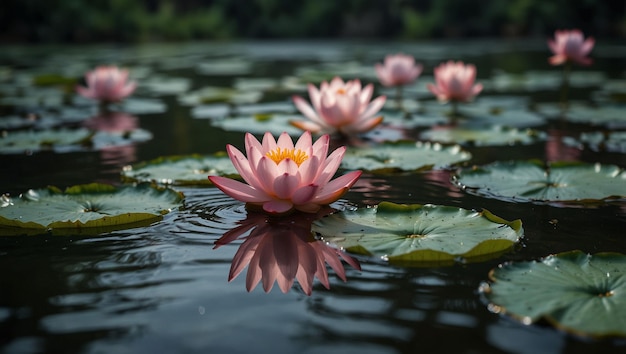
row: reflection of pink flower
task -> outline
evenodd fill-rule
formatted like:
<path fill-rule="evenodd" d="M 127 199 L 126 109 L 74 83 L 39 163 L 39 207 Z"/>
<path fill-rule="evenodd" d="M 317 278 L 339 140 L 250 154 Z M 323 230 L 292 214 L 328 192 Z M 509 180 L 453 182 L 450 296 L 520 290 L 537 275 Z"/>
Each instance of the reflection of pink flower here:
<path fill-rule="evenodd" d="M 384 64 L 377 63 L 375 67 L 377 75 L 382 85 L 387 86 L 395 86 L 404 85 L 413 82 L 421 74 L 423 67 L 420 63 L 416 65 L 414 57 L 402 54 L 398 54 L 394 55 L 387 55 L 384 60 Z"/>
<path fill-rule="evenodd" d="M 434 69 L 434 73 L 436 86 L 429 83 L 427 87 L 437 98 L 441 102 L 453 101 L 464 102 L 470 101 L 482 91 L 483 87 L 481 83 L 474 84 L 476 76 L 476 67 L 471 64 L 466 65 L 460 61 L 457 62 L 450 61 L 443 63 Z"/>
<path fill-rule="evenodd" d="M 587 56 L 592 49 L 595 43 L 594 39 L 590 37 L 585 40 L 581 30 L 573 29 L 575 30 L 559 30 L 555 31 L 555 38 L 547 40 L 549 47 L 554 55 L 549 58 L 550 65 L 559 65 L 569 61 L 585 66 L 592 64 L 592 59 L 588 58 Z"/>
<path fill-rule="evenodd" d="M 336 201 L 354 184 L 361 174 L 361 171 L 353 171 L 331 181 L 340 164 L 346 149 L 345 147 L 338 148 L 327 157 L 330 139 L 328 135 L 321 136 L 313 145 L 311 133 L 307 131 L 303 133 L 295 145 L 288 133 L 282 133 L 276 142 L 269 132 L 265 134 L 261 144 L 251 133 L 246 133 L 245 144 L 247 157 L 232 145 L 227 145 L 227 151 L 236 169 L 247 184 L 220 176 L 209 176 L 210 181 L 229 196 L 253 206 L 262 206 L 263 210 L 271 214 L 283 214 L 295 209 L 305 212 L 317 212 L 321 206 Z"/>
<path fill-rule="evenodd" d="M 93 130 L 109 132 L 127 132 L 132 131 L 138 128 L 138 120 L 135 116 L 122 112 L 105 112 L 97 115 L 85 121 L 83 125 L 88 128 Z"/>
<path fill-rule="evenodd" d="M 87 87 L 77 86 L 76 89 L 79 94 L 87 98 L 108 102 L 114 102 L 119 101 L 132 94 L 136 87 L 136 82 L 132 81 L 128 81 L 129 74 L 127 70 L 121 69 L 115 66 L 99 66 L 96 69 L 85 74 L 86 83 Z"/>
<path fill-rule="evenodd" d="M 266 292 L 271 291 L 275 281 L 283 293 L 288 292 L 296 278 L 306 295 L 312 294 L 312 284 L 315 276 L 329 290 L 330 285 L 326 266 L 326 262 L 344 282 L 346 279 L 345 270 L 341 261 L 343 259 L 354 268 L 360 270 L 360 266 L 357 260 L 342 252 L 313 237 L 311 233 L 311 222 L 315 219 L 309 214 L 294 214 L 287 218 L 273 219 L 260 214 L 249 214 L 247 219 L 240 226 L 225 233 L 216 243 L 215 249 L 233 241 L 250 231 L 233 258 L 228 279 L 230 281 L 237 277 L 247 265 L 246 287 L 249 292 L 261 281 Z"/>
<path fill-rule="evenodd" d="M 312 107 L 301 96 L 293 96 L 294 105 L 311 121 L 294 121 L 290 123 L 300 129 L 317 133 L 321 132 L 328 133 L 336 131 L 345 135 L 351 135 L 361 133 L 372 129 L 382 122 L 382 116 L 374 117 L 385 103 L 386 97 L 382 95 L 370 102 L 373 92 L 373 85 L 369 84 L 362 89 L 359 79 L 345 82 L 336 76 L 330 83 L 322 82 L 319 90 L 312 84 L 308 85 L 309 96 L 312 103 Z"/>

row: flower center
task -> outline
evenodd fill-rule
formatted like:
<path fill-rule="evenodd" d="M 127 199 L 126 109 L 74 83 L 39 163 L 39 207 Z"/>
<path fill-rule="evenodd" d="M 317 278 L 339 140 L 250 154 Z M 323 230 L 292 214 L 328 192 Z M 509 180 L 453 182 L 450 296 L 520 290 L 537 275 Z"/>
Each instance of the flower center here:
<path fill-rule="evenodd" d="M 299 166 L 306 160 L 310 157 L 303 151 L 299 149 L 289 149 L 277 147 L 277 148 L 273 150 L 266 153 L 266 156 L 270 158 L 278 165 L 282 160 L 287 159 L 291 159 Z"/>
<path fill-rule="evenodd" d="M 340 88 L 338 89 L 337 89 L 336 93 L 339 94 L 346 94 L 346 90 L 344 88 Z"/>

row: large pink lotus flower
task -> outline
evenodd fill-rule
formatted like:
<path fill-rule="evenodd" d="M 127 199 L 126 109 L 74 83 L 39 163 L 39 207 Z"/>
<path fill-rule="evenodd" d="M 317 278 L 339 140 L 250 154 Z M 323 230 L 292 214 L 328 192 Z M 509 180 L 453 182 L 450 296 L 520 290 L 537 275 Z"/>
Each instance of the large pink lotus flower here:
<path fill-rule="evenodd" d="M 87 98 L 93 99 L 105 102 L 116 102 L 121 100 L 133 93 L 136 88 L 136 82 L 132 81 L 128 81 L 129 74 L 127 70 L 119 68 L 115 66 L 100 66 L 85 74 L 86 83 L 86 87 L 78 85 L 75 90 L 81 95 Z"/>
<path fill-rule="evenodd" d="M 362 88 L 360 80 L 345 81 L 336 76 L 330 83 L 325 81 L 321 83 L 319 91 L 312 83 L 307 86 L 312 106 L 307 103 L 301 96 L 293 96 L 294 105 L 311 121 L 294 121 L 290 123 L 300 129 L 317 133 L 327 133 L 336 132 L 348 136 L 368 131 L 382 122 L 382 116 L 374 117 L 385 103 L 386 97 L 380 96 L 370 102 L 373 92 L 373 85 L 369 84 Z"/>
<path fill-rule="evenodd" d="M 573 30 L 559 30 L 555 31 L 555 39 L 548 39 L 548 45 L 554 55 L 548 59 L 551 65 L 559 65 L 568 62 L 573 62 L 585 66 L 592 64 L 592 59 L 588 58 L 587 56 L 592 49 L 595 43 L 595 38 L 589 37 L 585 40 L 581 31 L 577 29 Z"/>
<path fill-rule="evenodd" d="M 413 56 L 401 54 L 397 54 L 393 55 L 387 55 L 384 60 L 384 64 L 377 63 L 375 67 L 378 78 L 383 86 L 398 86 L 410 83 L 416 80 L 423 70 L 423 66 L 420 64 L 415 64 L 415 60 Z"/>
<path fill-rule="evenodd" d="M 476 67 L 470 63 L 466 65 L 460 61 L 457 62 L 451 61 L 439 65 L 434 71 L 436 86 L 430 83 L 426 87 L 442 102 L 454 101 L 459 102 L 466 102 L 470 101 L 483 90 L 483 85 L 479 83 L 474 84 L 476 76 Z"/>
<path fill-rule="evenodd" d="M 231 242 L 250 232 L 238 249 L 233 259 L 227 281 L 233 281 L 247 265 L 246 287 L 248 291 L 253 290 L 259 282 L 262 282 L 265 292 L 269 292 L 276 281 L 283 293 L 289 292 L 296 278 L 305 294 L 311 295 L 313 282 L 316 276 L 325 288 L 329 289 L 330 285 L 326 262 L 344 282 L 347 281 L 344 267 L 341 258 L 356 269 L 361 269 L 358 261 L 345 253 L 332 247 L 321 241 L 314 238 L 311 233 L 311 222 L 315 219 L 300 213 L 294 214 L 286 218 L 277 219 L 254 213 L 248 215 L 248 219 L 244 220 L 241 225 L 225 233 L 216 243 L 214 249 Z"/>
<path fill-rule="evenodd" d="M 322 205 L 326 205 L 337 200 L 354 184 L 361 174 L 361 171 L 353 171 L 331 181 L 340 164 L 346 149 L 345 147 L 338 148 L 327 157 L 330 139 L 328 135 L 323 135 L 313 145 L 311 133 L 307 131 L 302 134 L 295 145 L 287 133 L 282 133 L 276 142 L 269 131 L 264 136 L 261 144 L 250 132 L 245 135 L 245 147 L 247 157 L 232 145 L 227 145 L 227 151 L 235 167 L 241 176 L 248 184 L 220 176 L 209 176 L 210 181 L 229 196 L 253 206 L 261 206 L 264 211 L 271 214 L 284 214 L 295 209 L 305 212 L 317 212 Z"/>

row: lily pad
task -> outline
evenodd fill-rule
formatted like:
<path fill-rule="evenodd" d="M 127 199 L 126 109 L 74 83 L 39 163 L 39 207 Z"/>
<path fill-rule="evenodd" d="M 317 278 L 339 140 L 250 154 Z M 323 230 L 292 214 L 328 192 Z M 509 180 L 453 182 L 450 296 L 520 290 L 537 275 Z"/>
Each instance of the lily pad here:
<path fill-rule="evenodd" d="M 626 174 L 619 166 L 582 163 L 578 162 L 554 162 L 547 166 L 536 160 L 522 161 L 497 162 L 484 166 L 458 171 L 453 178 L 454 182 L 466 191 L 484 196 L 511 201 L 522 202 L 555 202 L 559 204 L 589 204 L 626 198 Z"/>
<path fill-rule="evenodd" d="M 548 103 L 538 104 L 536 107 L 539 112 L 549 117 L 559 117 L 563 116 L 565 120 L 573 123 L 588 124 L 599 126 L 605 126 L 611 128 L 622 128 L 626 127 L 626 115 L 624 115 L 624 106 L 616 105 L 603 105 L 599 107 L 593 107 L 581 102 L 570 102 L 566 110 L 563 110 L 562 105 L 555 103 Z"/>
<path fill-rule="evenodd" d="M 0 204 L 0 226 L 4 228 L 16 228 L 45 231 L 50 230 L 70 230 L 78 232 L 89 232 L 88 228 L 93 228 L 94 233 L 99 233 L 104 229 L 118 230 L 127 228 L 142 222 L 160 220 L 162 216 L 181 204 L 184 195 L 171 189 L 157 188 L 147 183 L 134 186 L 117 187 L 110 185 L 93 183 L 91 184 L 72 186 L 63 191 L 55 187 L 50 187 L 46 189 L 30 190 L 16 198 L 10 198 L 4 195 Z"/>
<path fill-rule="evenodd" d="M 505 263 L 490 272 L 490 283 L 481 285 L 481 291 L 489 302 L 489 309 L 494 312 L 507 314 L 528 324 L 544 319 L 556 327 L 575 334 L 594 337 L 626 337 L 626 255 L 615 253 L 600 253 L 591 255 L 578 251 L 571 251 L 546 257 L 539 261 Z"/>
<path fill-rule="evenodd" d="M 121 173 L 122 179 L 126 182 L 149 182 L 172 185 L 210 185 L 212 184 L 208 178 L 209 175 L 215 175 L 231 177 L 235 178 L 239 176 L 231 161 L 227 155 L 222 154 L 204 156 L 200 155 L 193 155 L 162 157 L 155 159 L 151 161 L 131 166 L 125 166 Z"/>
<path fill-rule="evenodd" d="M 469 128 L 461 126 L 455 127 L 440 127 L 424 131 L 420 136 L 421 139 L 446 143 L 469 144 L 481 146 L 518 145 L 525 145 L 535 143 L 546 139 L 546 133 L 531 129 L 523 129 L 511 128 L 500 126 L 494 126 L 486 128 Z"/>
<path fill-rule="evenodd" d="M 361 169 L 376 172 L 412 171 L 446 167 L 446 166 L 471 159 L 471 154 L 457 145 L 449 146 L 443 146 L 437 143 L 421 142 L 412 143 L 406 142 L 391 144 L 393 143 L 389 143 L 367 148 L 352 148 L 347 150 L 340 167 L 351 170 Z"/>
<path fill-rule="evenodd" d="M 5 154 L 13 154 L 30 153 L 42 150 L 80 150 L 90 145 L 94 132 L 87 129 L 62 129 L 56 130 L 33 131 L 35 130 L 9 132 L 0 137 L 0 153 Z"/>
<path fill-rule="evenodd" d="M 313 222 L 312 231 L 326 241 L 353 252 L 370 255 L 394 263 L 413 265 L 449 264 L 456 261 L 469 262 L 478 261 L 494 257 L 510 249 L 524 235 L 521 220 L 507 221 L 496 216 L 486 210 L 480 212 L 455 207 L 425 204 L 402 205 L 383 201 L 378 206 L 345 211 L 333 214 Z"/>
<path fill-rule="evenodd" d="M 220 87 L 208 86 L 197 90 L 179 95 L 178 100 L 182 105 L 193 106 L 202 104 L 223 103 L 243 104 L 248 103 L 257 103 L 263 96 L 263 92 L 250 90 L 242 91 L 237 90 L 227 87 Z"/>
<path fill-rule="evenodd" d="M 579 140 L 569 137 L 564 137 L 563 139 L 564 143 L 570 146 L 574 146 L 580 148 L 587 146 L 594 151 L 602 151 L 626 153 L 626 131 L 602 132 L 591 132 L 581 133 Z"/>
<path fill-rule="evenodd" d="M 296 115 L 274 114 L 258 114 L 246 116 L 234 117 L 219 120 L 210 121 L 213 125 L 228 131 L 234 131 L 249 132 L 255 134 L 261 134 L 265 132 L 270 132 L 276 135 L 286 132 L 289 134 L 294 136 L 302 134 L 302 130 L 299 129 L 290 125 L 290 121 L 298 120 L 302 119 L 302 116 Z"/>

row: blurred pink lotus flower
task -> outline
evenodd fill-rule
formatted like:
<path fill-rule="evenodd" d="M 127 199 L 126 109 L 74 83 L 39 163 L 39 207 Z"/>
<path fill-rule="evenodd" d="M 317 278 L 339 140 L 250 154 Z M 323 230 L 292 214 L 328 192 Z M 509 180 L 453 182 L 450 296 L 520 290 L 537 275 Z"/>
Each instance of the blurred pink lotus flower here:
<path fill-rule="evenodd" d="M 314 238 L 311 233 L 311 223 L 318 215 L 297 213 L 285 218 L 269 218 L 263 214 L 254 213 L 248 215 L 248 219 L 244 220 L 241 225 L 225 233 L 216 243 L 214 249 L 238 239 L 249 231 L 248 235 L 240 246 L 233 259 L 227 281 L 233 281 L 247 265 L 246 287 L 249 292 L 261 281 L 265 292 L 270 292 L 276 282 L 283 293 L 289 292 L 296 278 L 305 294 L 311 295 L 314 277 L 318 278 L 320 282 L 328 290 L 330 286 L 326 262 L 345 283 L 346 275 L 341 258 L 357 270 L 361 269 L 357 260 L 339 250 L 332 247 L 321 241 Z"/>
<path fill-rule="evenodd" d="M 327 157 L 330 139 L 328 135 L 323 135 L 313 145 L 311 133 L 307 131 L 302 134 L 295 145 L 288 133 L 282 133 L 277 140 L 267 131 L 264 136 L 261 144 L 250 132 L 245 135 L 245 147 L 247 157 L 232 145 L 227 145 L 227 151 L 232 162 L 241 176 L 248 184 L 220 176 L 209 176 L 210 181 L 228 195 L 251 206 L 260 206 L 266 212 L 272 214 L 285 214 L 295 209 L 305 212 L 317 212 L 321 207 L 337 200 L 352 186 L 361 175 L 361 171 L 353 171 L 335 179 L 331 180 L 338 168 L 346 150 L 345 146 L 335 150 Z"/>
<path fill-rule="evenodd" d="M 301 113 L 311 120 L 309 121 L 292 121 L 291 124 L 301 129 L 315 133 L 327 133 L 336 132 L 348 136 L 368 131 L 382 122 L 382 116 L 374 117 L 385 103 L 386 97 L 380 96 L 370 102 L 373 92 L 373 85 L 370 84 L 362 88 L 360 80 L 345 81 L 336 76 L 330 83 L 325 81 L 321 83 L 319 91 L 312 83 L 307 86 L 312 106 L 299 96 L 293 96 L 294 103 Z"/>
<path fill-rule="evenodd" d="M 115 66 L 100 66 L 85 74 L 86 83 L 86 87 L 78 85 L 75 90 L 81 95 L 87 98 L 93 99 L 105 102 L 116 102 L 121 100 L 133 93 L 136 88 L 136 82 L 132 81 L 128 81 L 129 74 L 127 70 L 121 69 Z"/>
<path fill-rule="evenodd" d="M 420 64 L 415 64 L 415 60 L 413 56 L 401 54 L 397 54 L 393 55 L 387 55 L 384 60 L 384 64 L 377 63 L 375 67 L 378 78 L 383 86 L 398 86 L 408 84 L 416 80 L 423 70 L 423 66 Z"/>
<path fill-rule="evenodd" d="M 430 83 L 426 86 L 437 98 L 441 102 L 455 101 L 456 102 L 467 102 L 471 100 L 482 91 L 483 87 L 480 83 L 474 84 L 476 76 L 476 67 L 470 63 L 466 65 L 460 61 L 457 62 L 449 61 L 440 65 L 434 69 L 436 86 Z"/>
<path fill-rule="evenodd" d="M 573 29 L 575 30 L 559 30 L 555 31 L 555 38 L 547 40 L 549 47 L 554 55 L 548 59 L 551 65 L 559 65 L 568 62 L 573 62 L 585 66 L 592 64 L 592 59 L 587 57 L 595 43 L 594 38 L 589 37 L 585 40 L 581 30 Z"/>

